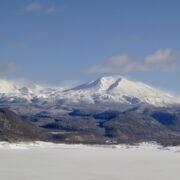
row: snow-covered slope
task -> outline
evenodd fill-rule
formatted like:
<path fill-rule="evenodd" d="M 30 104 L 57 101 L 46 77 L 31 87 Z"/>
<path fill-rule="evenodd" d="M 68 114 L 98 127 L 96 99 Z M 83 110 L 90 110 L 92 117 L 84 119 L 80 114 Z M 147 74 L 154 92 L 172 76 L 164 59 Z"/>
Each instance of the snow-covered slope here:
<path fill-rule="evenodd" d="M 179 168 L 180 160 L 180 147 L 172 147 L 164 148 L 158 145 L 150 144 L 143 144 L 139 146 L 134 146 L 124 145 L 116 147 L 106 146 L 105 147 L 99 146 L 71 145 L 60 144 L 42 143 L 23 145 L 2 143 L 0 144 L 0 165 L 1 169 L 0 178 L 2 180 L 53 180 L 61 179 L 66 180 L 83 180 L 87 179 L 100 180 L 111 180 L 109 179 L 118 180 L 168 180 L 170 179 L 175 180 L 179 180 L 180 174 Z"/>
<path fill-rule="evenodd" d="M 0 80 L 0 100 L 5 98 L 9 100 L 10 102 L 15 100 L 22 99 L 32 103 L 36 103 L 40 101 L 38 100 L 54 103 L 62 102 L 67 104 L 74 103 L 82 104 L 86 103 L 91 104 L 99 103 L 97 104 L 114 103 L 128 104 L 135 105 L 141 103 L 147 103 L 156 106 L 164 106 L 174 104 L 180 104 L 180 98 L 152 87 L 143 83 L 131 81 L 126 79 L 119 76 L 106 76 L 108 77 L 103 77 L 96 80 L 79 86 L 68 90 L 64 90 L 58 87 L 54 88 L 50 87 L 45 87 L 38 85 L 23 86 L 10 81 L 4 80 Z"/>
<path fill-rule="evenodd" d="M 24 99 L 28 101 L 32 101 L 34 98 L 47 99 L 48 99 L 56 93 L 59 93 L 63 91 L 63 88 L 59 87 L 58 88 L 52 87 L 46 87 L 36 84 L 32 84 L 24 85 L 23 83 L 15 82 L 17 81 L 0 80 L 0 98 L 3 97 L 14 99 L 14 98 L 18 99 L 16 98 Z"/>

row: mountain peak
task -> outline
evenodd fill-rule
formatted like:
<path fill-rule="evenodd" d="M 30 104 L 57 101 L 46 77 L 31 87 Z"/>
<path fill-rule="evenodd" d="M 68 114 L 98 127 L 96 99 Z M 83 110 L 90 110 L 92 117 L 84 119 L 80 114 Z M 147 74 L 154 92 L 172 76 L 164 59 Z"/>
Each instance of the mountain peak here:
<path fill-rule="evenodd" d="M 112 84 L 119 82 L 123 80 L 126 80 L 120 76 L 103 76 L 105 77 L 101 77 L 96 80 L 92 81 L 76 87 L 71 90 L 84 90 L 93 89 L 99 91 L 105 91 L 109 89 Z"/>
<path fill-rule="evenodd" d="M 162 106 L 172 104 L 176 104 L 180 103 L 180 99 L 176 97 L 161 90 L 155 88 L 143 83 L 129 80 L 123 77 L 118 75 L 119 76 L 106 76 L 99 78 L 98 79 L 74 88 L 69 91 L 67 91 L 67 94 L 74 96 L 73 98 L 77 102 L 82 100 L 86 100 L 90 103 L 94 102 L 103 103 L 125 103 L 129 104 L 146 103 L 157 106 Z"/>

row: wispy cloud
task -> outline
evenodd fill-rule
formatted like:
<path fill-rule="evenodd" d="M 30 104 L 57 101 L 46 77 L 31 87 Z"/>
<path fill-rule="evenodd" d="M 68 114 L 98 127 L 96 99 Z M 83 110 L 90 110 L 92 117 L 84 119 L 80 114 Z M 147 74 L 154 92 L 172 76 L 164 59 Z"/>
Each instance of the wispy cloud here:
<path fill-rule="evenodd" d="M 128 56 L 126 55 L 121 55 L 119 56 L 115 56 L 110 58 L 107 62 L 109 65 L 114 65 L 112 66 L 117 65 L 123 65 L 127 63 L 128 61 Z"/>
<path fill-rule="evenodd" d="M 57 86 L 62 87 L 65 89 L 69 89 L 74 87 L 77 86 L 82 83 L 82 81 L 78 79 L 67 79 L 63 81 Z"/>
<path fill-rule="evenodd" d="M 18 71 L 22 68 L 22 65 L 18 64 L 0 64 L 0 74 L 4 74 L 2 75 L 14 73 Z"/>
<path fill-rule="evenodd" d="M 8 45 L 8 48 L 13 49 L 23 49 L 27 47 L 26 44 L 22 43 L 12 43 Z"/>
<path fill-rule="evenodd" d="M 127 55 L 122 55 L 113 57 L 109 59 L 103 64 L 101 64 L 95 65 L 87 69 L 85 72 L 90 73 L 101 73 L 120 72 L 140 72 L 163 71 L 168 71 L 173 72 L 177 70 L 179 66 L 179 63 L 177 54 L 171 49 L 166 48 L 168 49 L 160 49 L 156 51 L 151 54 L 146 55 L 142 60 L 139 60 L 131 58 Z"/>
<path fill-rule="evenodd" d="M 41 13 L 48 14 L 52 13 L 57 12 L 57 8 L 56 10 L 55 6 L 51 5 L 44 5 L 44 4 L 37 1 L 33 2 L 29 3 L 31 4 L 27 4 L 24 8 L 25 11 L 29 13 Z"/>
<path fill-rule="evenodd" d="M 147 64 L 151 64 L 164 63 L 168 61 L 172 61 L 172 59 L 173 53 L 171 49 L 162 49 L 158 50 L 152 54 L 146 56 L 145 59 L 145 63 Z"/>

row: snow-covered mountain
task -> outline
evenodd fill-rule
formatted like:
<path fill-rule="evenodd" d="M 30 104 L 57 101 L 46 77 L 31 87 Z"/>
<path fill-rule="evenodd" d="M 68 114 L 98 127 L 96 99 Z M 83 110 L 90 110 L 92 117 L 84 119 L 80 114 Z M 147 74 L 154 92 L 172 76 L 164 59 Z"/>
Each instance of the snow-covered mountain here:
<path fill-rule="evenodd" d="M 121 103 L 134 104 L 145 103 L 150 104 L 156 106 L 163 106 L 172 104 L 176 104 L 180 103 L 180 98 L 172 95 L 161 90 L 152 87 L 143 83 L 128 80 L 119 76 L 106 76 L 108 77 L 103 77 L 89 83 L 84 84 L 64 92 L 58 97 L 56 98 L 62 98 L 62 96 L 65 98 L 69 98 L 70 101 L 78 102 L 82 102 L 97 103 Z"/>
<path fill-rule="evenodd" d="M 145 103 L 156 106 L 165 106 L 175 104 L 180 104 L 180 98 L 172 95 L 161 90 L 152 87 L 143 83 L 128 80 L 119 76 L 106 76 L 108 77 L 103 77 L 96 80 L 79 86 L 71 89 L 65 90 L 60 87 L 46 87 L 38 85 L 23 86 L 15 83 L 11 81 L 4 80 L 0 80 L 0 99 L 1 105 L 4 101 L 4 99 L 10 102 L 14 101 L 18 102 L 19 98 L 31 103 L 35 103 L 39 102 L 39 100 L 53 103 L 57 103 L 59 102 L 68 104 L 72 103 L 85 104 L 83 103 L 90 104 L 96 104 L 115 103 L 135 105 L 141 103 Z"/>
<path fill-rule="evenodd" d="M 31 83 L 27 85 L 22 84 L 24 83 L 15 82 L 17 81 L 0 80 L 0 98 L 6 98 L 4 97 L 11 99 L 13 102 L 13 99 L 23 99 L 31 102 L 34 98 L 44 99 L 48 99 L 56 93 L 59 93 L 63 91 L 63 88 L 59 87 L 55 88 L 56 87 L 47 87 L 36 84 L 33 84 Z"/>

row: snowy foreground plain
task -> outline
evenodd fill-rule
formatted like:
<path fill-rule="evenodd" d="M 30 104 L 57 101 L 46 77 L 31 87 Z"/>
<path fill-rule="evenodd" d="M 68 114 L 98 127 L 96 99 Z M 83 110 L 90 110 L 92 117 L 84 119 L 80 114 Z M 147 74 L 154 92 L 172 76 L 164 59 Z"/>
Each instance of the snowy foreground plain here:
<path fill-rule="evenodd" d="M 39 142 L 32 144 L 9 144 L 1 141 L 0 146 L 0 180 L 157 180 L 179 180 L 180 176 L 180 147 L 173 147 L 163 148 L 159 145 L 153 144 L 148 144 L 144 143 L 138 146 L 128 146 L 124 145 L 112 146 L 97 146 L 75 145 L 56 144 Z"/>

